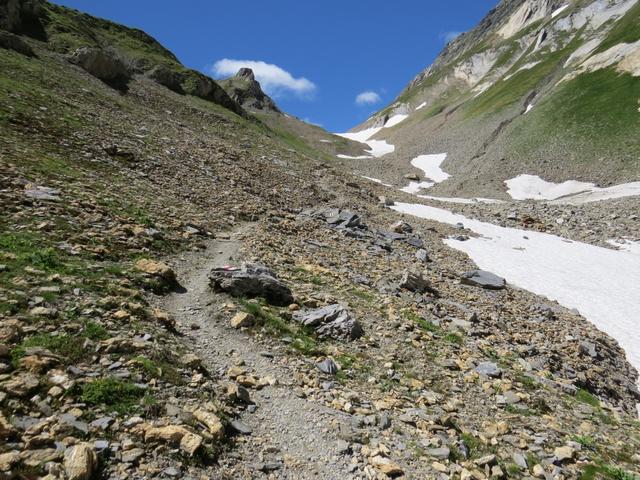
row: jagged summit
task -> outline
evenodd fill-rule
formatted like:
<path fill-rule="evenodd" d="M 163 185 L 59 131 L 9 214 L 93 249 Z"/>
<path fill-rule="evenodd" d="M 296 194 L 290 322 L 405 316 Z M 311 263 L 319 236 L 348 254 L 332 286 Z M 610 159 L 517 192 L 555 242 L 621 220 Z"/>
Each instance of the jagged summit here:
<path fill-rule="evenodd" d="M 235 75 L 226 79 L 219 81 L 219 83 L 224 89 L 230 97 L 246 109 L 273 112 L 283 114 L 276 104 L 262 89 L 260 83 L 256 80 L 255 75 L 252 69 L 244 67 L 239 70 Z"/>
<path fill-rule="evenodd" d="M 253 70 L 250 68 L 245 67 L 243 68 L 242 68 L 236 73 L 235 78 L 241 78 L 245 79 L 249 81 L 255 81 L 255 76 Z"/>

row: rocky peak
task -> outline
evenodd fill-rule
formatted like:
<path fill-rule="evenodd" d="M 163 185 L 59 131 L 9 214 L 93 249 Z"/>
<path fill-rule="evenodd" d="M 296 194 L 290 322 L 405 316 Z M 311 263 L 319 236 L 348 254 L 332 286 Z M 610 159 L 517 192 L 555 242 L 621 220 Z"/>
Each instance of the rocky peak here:
<path fill-rule="evenodd" d="M 281 112 L 275 103 L 262 89 L 260 83 L 256 80 L 254 72 L 251 68 L 243 67 L 233 76 L 219 82 L 220 85 L 224 88 L 228 95 L 242 106 L 251 110 L 269 111 L 279 113 Z"/>
<path fill-rule="evenodd" d="M 235 76 L 236 78 L 243 79 L 250 81 L 256 81 L 254 73 L 252 69 L 250 68 L 245 67 L 238 70 L 238 71 Z"/>

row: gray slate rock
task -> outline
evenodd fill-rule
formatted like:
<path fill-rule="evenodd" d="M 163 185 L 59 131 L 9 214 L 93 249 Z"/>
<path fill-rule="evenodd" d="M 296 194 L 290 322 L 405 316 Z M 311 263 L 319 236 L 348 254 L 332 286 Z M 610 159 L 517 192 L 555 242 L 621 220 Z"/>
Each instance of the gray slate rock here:
<path fill-rule="evenodd" d="M 415 254 L 416 259 L 424 263 L 428 262 L 429 260 L 428 252 L 424 249 L 419 249 Z"/>
<path fill-rule="evenodd" d="M 251 427 L 238 420 L 232 420 L 229 424 L 230 428 L 235 432 L 244 435 L 249 435 L 253 432 L 252 431 Z"/>
<path fill-rule="evenodd" d="M 294 320 L 305 326 L 313 328 L 322 339 L 327 337 L 340 339 L 353 340 L 362 336 L 364 332 L 356 319 L 352 317 L 345 307 L 339 304 L 333 304 L 324 307 L 308 311 L 299 312 L 293 315 Z"/>
<path fill-rule="evenodd" d="M 261 297 L 265 298 L 271 304 L 279 306 L 286 306 L 294 302 L 293 296 L 289 287 L 276 277 L 275 273 L 266 267 L 261 265 L 243 263 L 240 269 L 214 268 L 209 275 L 209 280 L 211 288 L 215 291 L 220 291 L 225 292 L 235 297 L 248 297 L 250 298 Z"/>
<path fill-rule="evenodd" d="M 476 286 L 484 288 L 497 290 L 505 288 L 506 284 L 505 279 L 494 274 L 493 273 L 481 270 L 474 270 L 464 273 L 461 277 L 461 282 L 464 284 Z"/>
<path fill-rule="evenodd" d="M 480 374 L 492 378 L 497 378 L 501 376 L 502 372 L 500 368 L 496 364 L 492 362 L 482 362 L 477 366 L 475 367 L 475 371 Z"/>
<path fill-rule="evenodd" d="M 317 368 L 322 372 L 326 374 L 333 375 L 337 373 L 338 369 L 337 365 L 335 363 L 332 359 L 328 358 L 316 364 Z"/>

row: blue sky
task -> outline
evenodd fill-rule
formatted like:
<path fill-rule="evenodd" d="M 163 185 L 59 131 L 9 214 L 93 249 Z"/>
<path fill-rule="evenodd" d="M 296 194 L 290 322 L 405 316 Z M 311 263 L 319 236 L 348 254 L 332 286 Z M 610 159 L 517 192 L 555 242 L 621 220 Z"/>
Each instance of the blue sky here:
<path fill-rule="evenodd" d="M 146 31 L 175 53 L 184 64 L 218 78 L 241 65 L 233 60 L 257 62 L 250 65 L 261 72 L 260 78 L 283 110 L 335 132 L 346 131 L 392 101 L 416 74 L 430 64 L 444 46 L 447 38 L 458 32 L 469 30 L 496 4 L 497 0 L 324 0 L 247 0 L 243 1 L 195 0 L 54 0 L 60 4 Z"/>

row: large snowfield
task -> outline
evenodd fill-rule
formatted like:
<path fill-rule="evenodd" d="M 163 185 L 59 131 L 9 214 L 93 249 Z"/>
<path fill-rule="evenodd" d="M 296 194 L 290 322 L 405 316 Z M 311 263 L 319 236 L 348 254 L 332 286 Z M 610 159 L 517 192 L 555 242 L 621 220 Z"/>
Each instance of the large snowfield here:
<path fill-rule="evenodd" d="M 629 361 L 640 370 L 640 251 L 634 243 L 625 250 L 615 250 L 573 241 L 550 234 L 503 227 L 472 219 L 438 208 L 417 204 L 397 203 L 390 208 L 400 212 L 453 225 L 460 223 L 481 236 L 463 241 L 447 239 L 446 244 L 469 255 L 478 267 L 504 277 L 511 284 L 556 301 L 567 308 L 575 308 L 598 328 L 615 338 L 625 350 Z"/>
<path fill-rule="evenodd" d="M 508 188 L 507 193 L 515 200 L 553 200 L 559 203 L 577 204 L 640 195 L 640 182 L 634 182 L 601 188 L 592 183 L 571 180 L 560 183 L 546 181 L 538 176 L 525 174 L 504 181 Z"/>

